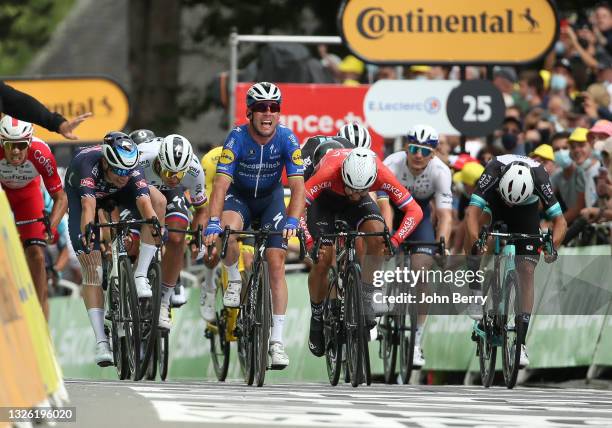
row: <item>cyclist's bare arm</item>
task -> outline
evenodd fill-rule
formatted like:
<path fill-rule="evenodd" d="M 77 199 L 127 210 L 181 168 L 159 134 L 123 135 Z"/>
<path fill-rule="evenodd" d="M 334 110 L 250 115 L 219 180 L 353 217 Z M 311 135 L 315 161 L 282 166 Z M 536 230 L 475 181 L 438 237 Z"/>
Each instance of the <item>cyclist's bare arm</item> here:
<path fill-rule="evenodd" d="M 565 236 L 567 229 L 567 223 L 563 214 L 558 216 L 554 217 L 552 221 L 553 225 L 553 244 L 555 249 L 558 249 L 561 245 Z"/>
<path fill-rule="evenodd" d="M 305 208 L 305 191 L 304 180 L 302 176 L 293 176 L 288 179 L 289 186 L 291 193 L 290 201 L 287 210 L 287 215 L 291 217 L 299 218 L 303 213 Z"/>
<path fill-rule="evenodd" d="M 393 210 L 390 203 L 388 198 L 378 198 L 377 203 L 381 212 L 381 214 L 384 219 L 386 225 L 389 230 L 392 230 L 393 220 Z"/>
<path fill-rule="evenodd" d="M 231 183 L 231 178 L 226 175 L 221 174 L 217 174 L 214 180 L 213 187 L 210 204 L 210 217 L 221 217 L 225 197 L 228 189 Z"/>
<path fill-rule="evenodd" d="M 81 204 L 82 208 L 80 229 L 82 234 L 85 234 L 85 229 L 87 224 L 94 222 L 95 217 L 96 203 L 96 199 L 92 197 L 81 197 Z"/>
<path fill-rule="evenodd" d="M 442 237 L 444 237 L 445 242 L 448 243 L 450 242 L 450 237 L 452 226 L 452 209 L 439 208 L 436 209 L 437 223 L 437 234 L 436 239 L 438 240 Z"/>
<path fill-rule="evenodd" d="M 67 210 L 68 204 L 67 198 L 66 194 L 64 190 L 61 190 L 51 195 L 51 197 L 53 200 L 53 207 L 50 216 L 50 222 L 51 228 L 56 228 L 59 224 Z"/>

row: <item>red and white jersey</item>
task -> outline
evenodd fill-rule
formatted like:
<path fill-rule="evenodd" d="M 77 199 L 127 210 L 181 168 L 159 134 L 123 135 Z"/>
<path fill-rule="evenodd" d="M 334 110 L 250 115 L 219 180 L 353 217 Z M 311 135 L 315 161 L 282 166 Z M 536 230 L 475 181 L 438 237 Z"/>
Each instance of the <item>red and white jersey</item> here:
<path fill-rule="evenodd" d="M 47 190 L 51 195 L 63 189 L 62 183 L 57 171 L 56 161 L 48 145 L 40 139 L 33 137 L 32 142 L 28 150 L 27 157 L 24 163 L 18 166 L 14 166 L 8 163 L 5 155 L 4 148 L 0 146 L 0 182 L 4 189 L 20 189 L 26 187 L 31 183 L 39 176 L 41 176 Z"/>
<path fill-rule="evenodd" d="M 370 192 L 381 191 L 386 193 L 395 206 L 404 212 L 404 217 L 401 225 L 394 236 L 399 244 L 410 235 L 423 218 L 422 210 L 410 193 L 399 181 L 392 171 L 376 156 L 377 170 L 377 177 L 374 183 L 370 188 Z M 343 161 L 353 149 L 336 149 L 328 152 L 320 161 L 314 173 L 305 183 L 306 202 L 308 206 L 324 191 L 330 191 L 340 196 L 346 196 L 344 183 L 341 172 Z"/>

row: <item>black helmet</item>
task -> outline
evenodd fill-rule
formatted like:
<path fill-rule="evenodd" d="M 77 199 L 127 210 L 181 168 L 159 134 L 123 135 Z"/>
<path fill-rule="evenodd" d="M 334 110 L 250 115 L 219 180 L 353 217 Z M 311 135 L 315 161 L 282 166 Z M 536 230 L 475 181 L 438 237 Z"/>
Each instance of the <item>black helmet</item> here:
<path fill-rule="evenodd" d="M 138 166 L 139 156 L 139 152 L 137 147 L 127 134 L 120 132 L 112 131 L 104 136 L 102 147 L 103 156 L 111 167 L 118 168 L 124 170 L 132 170 Z"/>
<path fill-rule="evenodd" d="M 153 131 L 146 129 L 137 129 L 139 130 L 132 131 L 129 135 L 129 136 L 137 145 L 140 144 L 144 143 L 149 142 L 153 139 L 157 137 L 156 136 Z"/>
<path fill-rule="evenodd" d="M 333 139 L 328 139 L 330 140 L 325 141 L 318 145 L 314 152 L 313 159 L 313 165 L 316 166 L 327 152 L 331 150 L 338 149 L 343 149 L 344 147 L 342 143 Z"/>

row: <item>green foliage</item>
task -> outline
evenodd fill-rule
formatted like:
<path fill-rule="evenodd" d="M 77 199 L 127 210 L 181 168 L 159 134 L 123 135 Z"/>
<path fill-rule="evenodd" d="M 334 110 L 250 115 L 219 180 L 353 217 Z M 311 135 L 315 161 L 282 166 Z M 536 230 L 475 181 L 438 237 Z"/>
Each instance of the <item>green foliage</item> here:
<path fill-rule="evenodd" d="M 53 31 L 59 22 L 63 19 L 74 4 L 75 0 L 3 0 L 0 4 L 0 75 L 15 75 L 19 73 L 37 51 L 47 43 Z"/>

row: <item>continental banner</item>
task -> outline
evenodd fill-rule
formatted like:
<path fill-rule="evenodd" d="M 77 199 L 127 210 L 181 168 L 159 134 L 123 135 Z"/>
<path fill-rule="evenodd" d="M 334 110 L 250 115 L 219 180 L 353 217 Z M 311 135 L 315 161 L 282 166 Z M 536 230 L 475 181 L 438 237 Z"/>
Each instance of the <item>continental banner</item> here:
<path fill-rule="evenodd" d="M 64 390 L 60 370 L 56 362 L 47 327 L 29 272 L 16 229 L 11 221 L 12 217 L 10 208 L 4 192 L 0 190 L 0 218 L 7 220 L 0 224 L 0 407 L 30 406 L 39 403 L 51 395 Z"/>

